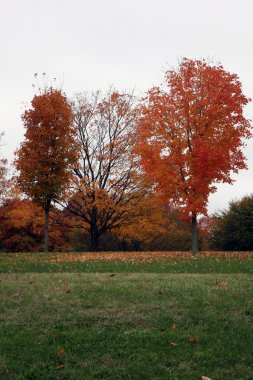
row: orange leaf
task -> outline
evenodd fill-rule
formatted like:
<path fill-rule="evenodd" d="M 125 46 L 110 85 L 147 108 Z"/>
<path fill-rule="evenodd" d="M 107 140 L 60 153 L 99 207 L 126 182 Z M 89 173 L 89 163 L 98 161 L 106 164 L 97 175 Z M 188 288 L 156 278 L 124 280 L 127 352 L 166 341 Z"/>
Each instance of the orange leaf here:
<path fill-rule="evenodd" d="M 11 297 L 14 298 L 18 298 L 20 295 L 20 293 L 16 293 Z"/>
<path fill-rule="evenodd" d="M 176 324 L 174 323 L 172 326 L 172 330 L 175 331 L 179 330 L 178 329 Z"/>
<path fill-rule="evenodd" d="M 221 282 L 218 286 L 219 289 L 226 290 L 228 289 L 228 285 L 227 281 L 222 281 L 224 282 Z"/>
<path fill-rule="evenodd" d="M 189 339 L 191 343 L 197 343 L 199 341 L 199 337 L 197 336 L 190 336 Z"/>
<path fill-rule="evenodd" d="M 57 369 L 61 369 L 65 367 L 64 365 L 59 365 L 55 368 Z"/>
<path fill-rule="evenodd" d="M 62 347 L 62 349 L 59 349 L 57 352 L 57 356 L 59 357 L 63 357 L 65 355 L 65 351 Z"/>

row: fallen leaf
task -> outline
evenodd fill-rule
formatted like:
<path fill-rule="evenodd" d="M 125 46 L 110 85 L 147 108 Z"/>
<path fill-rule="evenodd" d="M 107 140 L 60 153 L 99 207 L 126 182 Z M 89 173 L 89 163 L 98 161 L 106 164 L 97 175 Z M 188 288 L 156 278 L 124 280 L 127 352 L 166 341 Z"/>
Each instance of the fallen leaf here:
<path fill-rule="evenodd" d="M 178 329 L 176 324 L 174 323 L 172 326 L 172 330 L 175 331 L 179 330 Z"/>
<path fill-rule="evenodd" d="M 190 336 L 189 339 L 191 343 L 197 343 L 199 341 L 199 337 L 197 336 Z"/>
<path fill-rule="evenodd" d="M 159 289 L 159 294 L 162 295 L 164 294 L 164 289 L 162 288 Z"/>
<path fill-rule="evenodd" d="M 113 273 L 108 275 L 110 276 L 108 277 L 113 277 L 117 274 Z"/>
<path fill-rule="evenodd" d="M 228 285 L 227 281 L 222 281 L 224 282 L 221 282 L 218 286 L 219 289 L 226 290 L 228 289 Z"/>
<path fill-rule="evenodd" d="M 202 376 L 201 379 L 202 380 L 212 380 L 212 379 L 206 376 Z"/>
<path fill-rule="evenodd" d="M 64 365 L 59 365 L 55 368 L 57 369 L 61 369 L 65 367 Z"/>
<path fill-rule="evenodd" d="M 71 289 L 66 289 L 65 292 L 67 293 L 71 293 Z"/>
<path fill-rule="evenodd" d="M 57 356 L 59 357 L 63 357 L 65 355 L 65 351 L 62 347 L 62 349 L 59 349 L 57 352 Z"/>
<path fill-rule="evenodd" d="M 174 347 L 178 345 L 177 343 L 171 342 L 170 341 L 170 345 Z"/>
<path fill-rule="evenodd" d="M 20 295 L 20 293 L 16 293 L 11 297 L 14 298 L 18 298 Z"/>

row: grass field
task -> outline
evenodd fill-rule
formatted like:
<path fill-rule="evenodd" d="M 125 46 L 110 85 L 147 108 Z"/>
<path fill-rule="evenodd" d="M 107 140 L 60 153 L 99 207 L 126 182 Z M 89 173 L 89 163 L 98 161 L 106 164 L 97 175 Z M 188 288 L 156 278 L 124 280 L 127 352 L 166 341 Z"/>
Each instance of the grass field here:
<path fill-rule="evenodd" d="M 58 254 L 0 254 L 0 379 L 38 380 L 59 379 L 168 379 L 189 380 L 200 379 L 204 376 L 213 380 L 253 380 L 252 360 L 253 352 L 253 253 L 203 254 L 193 259 L 189 253 L 158 253 Z"/>

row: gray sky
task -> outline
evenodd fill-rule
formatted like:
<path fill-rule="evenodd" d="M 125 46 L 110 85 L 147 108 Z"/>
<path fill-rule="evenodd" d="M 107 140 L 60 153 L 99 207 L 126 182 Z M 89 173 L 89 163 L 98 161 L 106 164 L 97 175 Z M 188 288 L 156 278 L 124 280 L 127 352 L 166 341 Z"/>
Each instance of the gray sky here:
<path fill-rule="evenodd" d="M 39 74 L 46 72 L 50 78 L 57 77 L 57 83 L 63 83 L 63 88 L 69 97 L 78 92 L 100 89 L 106 90 L 111 83 L 118 89 L 135 89 L 138 96 L 152 86 L 162 83 L 164 69 L 177 65 L 178 60 L 183 57 L 192 58 L 210 58 L 221 62 L 226 70 L 238 74 L 246 95 L 253 98 L 253 0 L 57 0 L 0 0 L 0 48 L 1 60 L 0 83 L 0 130 L 5 131 L 3 152 L 10 160 L 23 138 L 23 129 L 20 117 L 24 109 L 23 102 L 29 102 L 35 93 L 32 87 L 35 72 Z M 226 207 L 230 199 L 238 199 L 244 195 L 253 193 L 253 140 L 245 149 L 249 170 L 234 176 L 236 180 L 234 185 L 219 185 L 217 193 L 210 197 L 209 208 L 210 212 Z M 245 112 L 246 116 L 253 119 L 253 104 Z"/>

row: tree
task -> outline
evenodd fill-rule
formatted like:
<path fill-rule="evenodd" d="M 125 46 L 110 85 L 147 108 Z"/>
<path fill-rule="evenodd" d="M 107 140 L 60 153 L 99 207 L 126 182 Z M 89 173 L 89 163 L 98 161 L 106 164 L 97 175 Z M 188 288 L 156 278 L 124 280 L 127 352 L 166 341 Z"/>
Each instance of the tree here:
<path fill-rule="evenodd" d="M 64 93 L 57 89 L 49 88 L 34 96 L 31 103 L 31 108 L 25 111 L 22 117 L 23 122 L 26 129 L 25 139 L 17 153 L 16 167 L 19 172 L 17 181 L 21 191 L 38 203 L 43 206 L 45 214 L 45 245 L 44 250 L 48 253 L 48 227 L 49 213 L 52 202 L 59 202 L 63 195 L 71 174 L 71 168 L 75 163 L 77 158 L 74 128 L 72 126 L 73 117 L 71 107 Z"/>
<path fill-rule="evenodd" d="M 91 250 L 96 252 L 99 248 L 99 238 L 105 233 L 119 227 L 128 216 L 131 205 L 146 194 L 146 190 L 143 185 L 143 180 L 135 164 L 133 149 L 135 135 L 133 132 L 136 118 L 135 101 L 132 94 L 122 93 L 110 89 L 104 96 L 99 92 L 90 95 L 79 95 L 73 103 L 74 117 L 74 126 L 77 132 L 80 152 L 80 161 L 74 172 L 72 187 L 72 194 L 66 207 L 68 211 L 82 220 L 84 229 L 89 233 Z"/>
<path fill-rule="evenodd" d="M 125 216 L 115 228 L 109 229 L 100 235 L 99 240 L 99 250 L 106 251 L 123 251 L 150 250 L 150 248 L 155 246 L 157 250 L 160 250 L 160 236 L 166 232 L 165 228 L 167 221 L 165 215 L 165 211 L 164 204 L 154 194 L 148 194 L 141 199 L 134 199 L 127 207 Z M 70 235 L 74 250 L 83 251 L 89 250 L 91 246 L 90 239 L 86 223 L 73 215 L 72 220 L 67 221 L 72 224 Z"/>
<path fill-rule="evenodd" d="M 211 234 L 210 240 L 212 249 L 230 251 L 253 251 L 253 195 L 244 197 L 240 200 L 230 202 L 229 209 L 216 213 L 212 219 Z"/>
<path fill-rule="evenodd" d="M 43 237 L 44 227 L 43 208 L 36 203 L 28 199 L 7 199 L 0 208 L 0 217 L 1 229 L 0 234 L 1 250 L 12 252 L 29 251 L 38 251 L 43 249 Z M 70 250 L 67 231 L 65 227 L 58 224 L 54 224 L 54 220 L 58 221 L 61 217 L 62 212 L 52 207 L 50 214 L 50 225 L 53 225 L 53 229 L 50 235 L 50 249 L 55 251 Z"/>
<path fill-rule="evenodd" d="M 243 115 L 243 108 L 250 100 L 243 95 L 240 82 L 237 75 L 228 73 L 221 65 L 214 65 L 203 60 L 192 60 L 184 58 L 176 70 L 167 71 L 165 75 L 165 85 L 153 88 L 149 91 L 140 108 L 141 115 L 137 131 L 139 138 L 136 151 L 141 155 L 141 163 L 149 179 L 162 191 L 165 196 L 185 213 L 191 216 L 192 232 L 192 253 L 198 252 L 197 230 L 197 215 L 206 214 L 206 210 L 209 194 L 216 191 L 215 183 L 220 182 L 232 183 L 231 173 L 247 167 L 242 150 L 244 139 L 251 137 L 251 124 Z"/>

